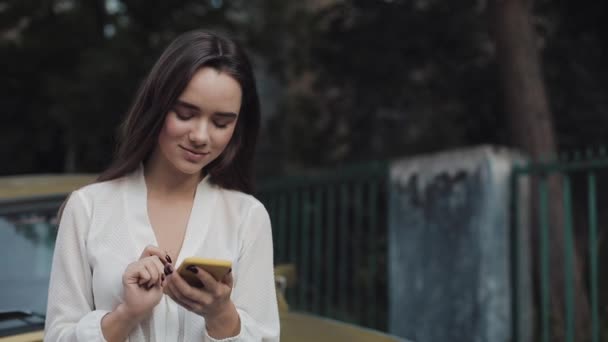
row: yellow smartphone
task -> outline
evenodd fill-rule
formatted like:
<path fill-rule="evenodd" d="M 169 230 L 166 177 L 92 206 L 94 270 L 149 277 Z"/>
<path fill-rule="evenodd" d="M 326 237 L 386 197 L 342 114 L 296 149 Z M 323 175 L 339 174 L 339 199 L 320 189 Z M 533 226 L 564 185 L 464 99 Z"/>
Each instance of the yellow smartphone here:
<path fill-rule="evenodd" d="M 217 281 L 221 281 L 226 274 L 231 270 L 232 265 L 231 261 L 218 259 L 213 259 L 194 257 L 188 257 L 183 260 L 177 271 L 180 275 L 185 280 L 193 287 L 203 287 L 202 283 L 194 273 L 188 270 L 187 267 L 193 265 L 202 268 L 213 276 Z"/>

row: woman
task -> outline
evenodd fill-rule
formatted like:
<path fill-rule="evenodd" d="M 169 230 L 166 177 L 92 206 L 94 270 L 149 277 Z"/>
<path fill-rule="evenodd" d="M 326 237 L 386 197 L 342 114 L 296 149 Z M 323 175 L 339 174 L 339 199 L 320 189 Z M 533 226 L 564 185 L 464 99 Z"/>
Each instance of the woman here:
<path fill-rule="evenodd" d="M 260 122 L 259 103 L 252 70 L 245 53 L 232 41 L 209 32 L 195 31 L 181 35 L 168 46 L 142 85 L 122 127 L 122 135 L 116 160 L 100 177 L 98 182 L 75 191 L 66 202 L 60 221 L 50 281 L 45 340 L 54 341 L 279 341 L 279 320 L 274 286 L 272 243 L 270 221 L 264 206 L 252 196 L 252 160 Z M 232 260 L 232 271 L 218 282 L 202 268 L 190 268 L 204 285 L 203 289 L 192 287 L 173 269 L 189 256 Z"/>

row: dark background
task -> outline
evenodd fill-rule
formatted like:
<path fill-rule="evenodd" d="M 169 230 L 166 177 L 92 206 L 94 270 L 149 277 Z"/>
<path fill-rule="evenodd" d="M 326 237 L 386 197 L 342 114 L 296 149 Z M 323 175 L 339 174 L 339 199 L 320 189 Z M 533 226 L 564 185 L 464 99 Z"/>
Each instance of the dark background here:
<path fill-rule="evenodd" d="M 325 0 L 297 2 L 276 0 L 263 1 L 149 0 L 0 0 L 0 175 L 28 173 L 100 172 L 112 158 L 116 130 L 140 82 L 167 43 L 183 31 L 202 27 L 232 34 L 253 54 L 263 106 L 264 126 L 259 147 L 258 175 L 263 178 L 308 168 L 329 167 L 349 162 L 392 158 L 469 145 L 484 144 L 518 146 L 509 130 L 509 114 L 501 86 L 497 50 L 492 28 L 497 19 L 486 1 L 380 0 L 351 1 Z M 531 3 L 534 46 L 537 50 L 558 149 L 571 151 L 604 144 L 608 119 L 606 48 L 606 1 L 541 1 Z"/>
<path fill-rule="evenodd" d="M 597 151 L 605 147 L 608 124 L 607 22 L 608 2 L 595 0 L 311 0 L 305 1 L 263 0 L 0 0 L 0 175 L 102 171 L 112 159 L 116 130 L 141 80 L 169 42 L 184 31 L 202 28 L 229 34 L 242 43 L 253 57 L 263 108 L 263 128 L 258 147 L 257 175 L 261 180 L 374 160 L 387 160 L 460 147 L 487 144 L 514 147 L 534 158 L 547 158 L 560 152 Z M 576 233 L 581 264 L 577 268 L 577 306 L 585 304 L 586 271 L 586 236 L 580 228 Z M 551 212 L 553 223 L 551 236 L 561 237 L 561 185 L 551 183 Z M 585 193 L 575 193 L 575 221 L 586 214 Z M 559 272 L 553 272 L 551 282 L 556 294 L 564 280 Z M 577 327 L 586 325 L 585 308 L 577 311 Z M 551 250 L 563 252 L 563 241 L 551 240 Z M 606 240 L 605 229 L 600 228 L 599 251 Z M 559 313 L 562 305 L 555 300 L 551 314 Z M 600 298 L 602 315 L 606 316 L 606 298 Z M 550 267 L 560 269 L 562 255 Z M 563 323 L 557 315 L 555 326 L 560 330 Z"/>

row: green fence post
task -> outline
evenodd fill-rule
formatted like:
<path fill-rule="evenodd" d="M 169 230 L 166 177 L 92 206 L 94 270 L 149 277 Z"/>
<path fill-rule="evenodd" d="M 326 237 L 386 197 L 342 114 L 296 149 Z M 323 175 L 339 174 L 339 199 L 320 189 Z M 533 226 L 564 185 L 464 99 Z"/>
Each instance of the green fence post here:
<path fill-rule="evenodd" d="M 343 318 L 347 317 L 348 310 L 347 305 L 347 288 L 348 282 L 347 275 L 348 270 L 347 249 L 348 233 L 347 229 L 348 193 L 347 185 L 343 183 L 340 186 L 340 230 L 338 238 L 340 242 L 339 260 L 342 265 L 339 270 L 339 286 L 338 290 L 339 296 L 339 305 Z"/>
<path fill-rule="evenodd" d="M 511 304 L 511 312 L 512 336 L 513 342 L 520 342 L 519 315 L 519 301 L 520 291 L 519 276 L 520 256 L 519 247 L 520 249 L 519 230 L 520 229 L 519 222 L 520 215 L 518 203 L 519 199 L 519 178 L 521 174 L 518 167 L 516 165 L 511 172 L 510 183 L 511 192 L 510 199 L 511 219 L 512 221 L 510 235 L 510 262 L 511 284 L 512 293 Z"/>
<path fill-rule="evenodd" d="M 597 237 L 598 223 L 597 212 L 596 177 L 593 172 L 589 172 L 588 177 L 588 193 L 589 197 L 588 201 L 589 209 L 589 246 L 590 268 L 591 303 L 592 319 L 592 342 L 599 342 L 600 337 L 599 322 L 599 304 L 598 287 L 599 283 L 598 272 L 598 250 Z"/>
<path fill-rule="evenodd" d="M 571 183 L 569 175 L 564 175 L 564 192 L 563 196 L 565 215 L 564 229 L 565 243 L 565 278 L 566 312 L 566 341 L 570 342 L 574 342 L 574 335 L 575 331 L 574 322 L 574 282 L 573 278 L 574 260 L 574 245 L 573 230 L 572 207 L 571 199 L 572 195 L 571 190 Z"/>
<path fill-rule="evenodd" d="M 280 197 L 279 210 L 279 216 L 277 230 L 278 230 L 277 234 L 278 238 L 276 243 L 278 244 L 277 248 L 278 260 L 281 262 L 285 262 L 287 259 L 287 196 L 285 193 L 281 193 Z"/>
<path fill-rule="evenodd" d="M 376 253 L 378 252 L 377 245 L 377 235 L 376 237 L 378 221 L 378 181 L 374 180 L 369 184 L 369 197 L 368 204 L 370 208 L 369 228 L 367 241 L 369 245 L 369 265 L 370 273 L 368 279 L 368 297 L 369 303 L 368 310 L 368 326 L 375 328 L 377 327 L 376 306 L 376 294 L 378 281 L 377 280 L 377 262 Z"/>
<path fill-rule="evenodd" d="M 540 203 L 539 208 L 539 215 L 541 232 L 540 237 L 541 283 L 541 303 L 542 339 L 543 342 L 550 342 L 550 307 L 549 309 L 550 292 L 549 247 L 549 225 L 548 218 L 549 214 L 548 205 L 548 188 L 546 176 L 541 176 L 539 182 L 539 199 Z"/>
<path fill-rule="evenodd" d="M 298 262 L 297 243 L 299 238 L 298 223 L 298 216 L 299 205 L 298 190 L 293 188 L 291 196 L 291 223 L 289 232 L 291 261 L 295 266 L 297 268 L 296 273 L 300 273 L 300 268 Z M 290 291 L 289 299 L 292 304 L 297 308 L 299 308 L 297 301 L 298 296 L 296 296 L 296 291 Z M 302 279 L 297 279 L 297 292 L 301 291 L 302 283 Z"/>
<path fill-rule="evenodd" d="M 314 288 L 313 295 L 313 306 L 312 310 L 314 313 L 321 314 L 322 312 L 320 302 L 321 304 L 322 288 L 322 275 L 324 268 L 322 261 L 322 249 L 323 245 L 322 222 L 322 188 L 319 184 L 315 191 L 314 208 L 314 251 L 313 261 L 314 259 L 313 275 Z"/>
<path fill-rule="evenodd" d="M 278 198 L 276 193 L 271 192 L 268 196 L 266 202 L 268 205 L 269 216 L 271 221 L 272 233 L 272 237 L 273 241 L 277 241 L 278 237 L 278 231 L 276 228 L 278 224 Z M 278 259 L 278 255 L 274 255 L 275 264 Z"/>
<path fill-rule="evenodd" d="M 364 320 L 362 309 L 363 293 L 361 288 L 365 278 L 361 276 L 364 271 L 364 264 L 361 256 L 366 255 L 366 251 L 363 248 L 362 237 L 363 239 L 362 228 L 363 205 L 362 202 L 362 185 L 361 181 L 356 181 L 354 188 L 354 208 L 353 213 L 354 225 L 354 230 L 353 239 L 351 239 L 351 247 L 353 258 L 353 277 L 354 293 L 353 297 L 356 321 L 358 324 L 362 324 Z"/>
<path fill-rule="evenodd" d="M 325 299 L 325 303 L 326 311 L 330 317 L 335 317 L 335 312 L 334 307 L 335 303 L 334 298 L 334 290 L 335 286 L 334 281 L 334 276 L 336 260 L 335 245 L 335 234 L 336 230 L 335 223 L 335 192 L 334 187 L 330 185 L 328 189 L 327 198 L 327 222 L 326 227 L 327 238 L 326 263 L 327 267 L 326 288 L 327 295 Z"/>
<path fill-rule="evenodd" d="M 307 311 L 310 307 L 309 298 L 310 300 L 309 292 L 311 288 L 309 281 L 310 279 L 310 271 L 309 267 L 310 263 L 310 221 L 311 209 L 309 191 L 308 189 L 304 189 L 302 193 L 302 209 L 301 213 L 302 215 L 301 238 L 301 268 L 300 275 L 301 283 L 300 290 L 301 288 L 300 297 L 300 308 Z"/>

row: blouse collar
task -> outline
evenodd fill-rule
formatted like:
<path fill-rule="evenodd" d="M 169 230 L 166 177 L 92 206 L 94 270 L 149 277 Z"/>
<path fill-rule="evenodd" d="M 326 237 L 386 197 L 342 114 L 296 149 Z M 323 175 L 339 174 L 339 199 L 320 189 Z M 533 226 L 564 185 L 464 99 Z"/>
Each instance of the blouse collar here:
<path fill-rule="evenodd" d="M 175 260 L 175 265 L 179 265 L 184 258 L 190 256 L 206 235 L 210 218 L 213 214 L 217 196 L 217 187 L 210 184 L 210 176 L 207 175 L 198 183 L 193 202 L 192 209 L 188 221 L 183 242 L 178 256 L 178 260 Z M 139 227 L 139 229 L 130 229 L 132 235 L 135 240 L 141 243 L 140 248 L 141 250 L 150 244 L 158 246 L 158 242 L 155 234 L 149 219 L 147 201 L 147 187 L 145 181 L 143 164 L 140 163 L 139 167 L 131 175 L 129 183 L 128 200 L 126 204 L 132 220 L 133 220 L 133 227 Z"/>

